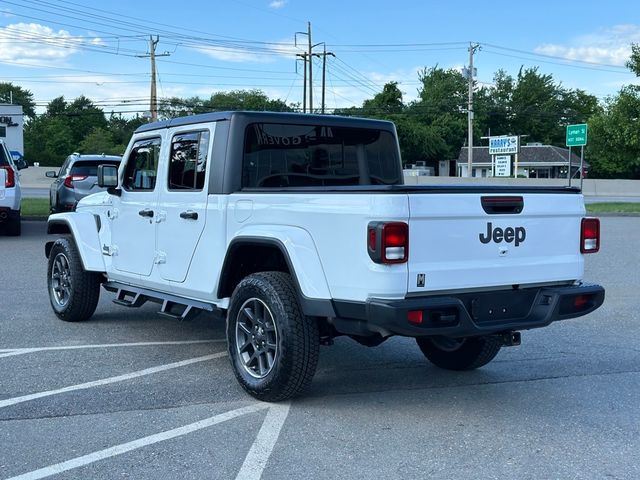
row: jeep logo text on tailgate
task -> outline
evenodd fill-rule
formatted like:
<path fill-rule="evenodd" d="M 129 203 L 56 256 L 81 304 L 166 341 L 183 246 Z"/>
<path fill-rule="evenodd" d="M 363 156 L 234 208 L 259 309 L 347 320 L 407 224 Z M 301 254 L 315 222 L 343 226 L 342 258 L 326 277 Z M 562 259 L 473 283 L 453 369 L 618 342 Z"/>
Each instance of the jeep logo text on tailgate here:
<path fill-rule="evenodd" d="M 508 243 L 516 242 L 514 244 L 516 247 L 525 241 L 526 235 L 526 231 L 524 227 L 508 227 L 503 229 L 499 227 L 492 228 L 492 222 L 487 222 L 487 230 L 486 234 L 480 233 L 479 236 L 480 243 L 487 244 L 493 240 L 496 243 L 500 243 L 504 241 Z"/>

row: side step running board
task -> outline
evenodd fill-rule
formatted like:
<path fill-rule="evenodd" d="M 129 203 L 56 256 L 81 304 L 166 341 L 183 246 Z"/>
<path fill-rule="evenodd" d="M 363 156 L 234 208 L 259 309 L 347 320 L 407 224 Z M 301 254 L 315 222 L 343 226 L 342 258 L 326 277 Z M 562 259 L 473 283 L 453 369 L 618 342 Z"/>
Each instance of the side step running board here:
<path fill-rule="evenodd" d="M 214 311 L 218 309 L 211 304 L 166 293 L 142 288 L 111 281 L 103 284 L 105 290 L 116 293 L 116 298 L 112 301 L 119 305 L 134 308 L 140 307 L 148 301 L 161 304 L 161 308 L 158 314 L 179 320 L 191 320 L 202 311 Z"/>

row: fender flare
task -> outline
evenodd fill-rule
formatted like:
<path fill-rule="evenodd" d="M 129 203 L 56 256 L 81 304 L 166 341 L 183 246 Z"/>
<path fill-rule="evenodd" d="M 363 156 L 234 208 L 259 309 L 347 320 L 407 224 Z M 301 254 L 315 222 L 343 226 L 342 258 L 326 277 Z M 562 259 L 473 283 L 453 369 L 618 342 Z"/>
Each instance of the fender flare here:
<path fill-rule="evenodd" d="M 233 267 L 231 260 L 235 249 L 241 246 L 252 245 L 272 246 L 281 252 L 291 274 L 304 314 L 312 316 L 334 317 L 335 313 L 331 295 L 321 261 L 311 235 L 305 230 L 299 227 L 289 226 L 262 226 L 254 225 L 238 232 L 231 240 L 228 245 L 218 284 L 218 298 L 221 298 L 225 280 Z"/>
<path fill-rule="evenodd" d="M 47 234 L 70 234 L 74 240 L 82 261 L 83 267 L 86 271 L 105 272 L 105 267 L 98 233 L 100 226 L 100 221 L 98 216 L 87 212 L 72 212 L 68 213 L 61 213 L 50 215 L 47 225 Z M 48 259 L 54 241 L 48 241 L 45 246 L 45 254 Z"/>

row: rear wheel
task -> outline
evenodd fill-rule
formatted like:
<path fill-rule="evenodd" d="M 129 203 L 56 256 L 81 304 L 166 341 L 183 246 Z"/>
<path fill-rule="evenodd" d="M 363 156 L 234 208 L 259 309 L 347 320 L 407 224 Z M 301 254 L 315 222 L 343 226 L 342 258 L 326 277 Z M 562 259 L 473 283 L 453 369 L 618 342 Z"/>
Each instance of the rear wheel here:
<path fill-rule="evenodd" d="M 97 273 L 84 271 L 79 253 L 73 241 L 66 237 L 57 239 L 52 247 L 49 255 L 47 280 L 50 302 L 55 313 L 62 321 L 77 322 L 89 319 L 95 311 L 99 298 L 101 276 Z"/>
<path fill-rule="evenodd" d="M 495 358 L 501 348 L 502 343 L 498 338 L 489 336 L 479 337 L 453 338 L 452 337 L 435 337 L 417 338 L 416 340 L 419 347 L 427 359 L 435 365 L 443 369 L 460 371 L 476 369 L 485 365 Z"/>
<path fill-rule="evenodd" d="M 319 350 L 319 336 L 317 322 L 302 314 L 290 275 L 280 272 L 262 272 L 246 276 L 234 290 L 227 317 L 227 335 L 229 356 L 237 379 L 243 388 L 255 398 L 265 401 L 280 401 L 299 395 L 310 385 L 317 366 Z"/>

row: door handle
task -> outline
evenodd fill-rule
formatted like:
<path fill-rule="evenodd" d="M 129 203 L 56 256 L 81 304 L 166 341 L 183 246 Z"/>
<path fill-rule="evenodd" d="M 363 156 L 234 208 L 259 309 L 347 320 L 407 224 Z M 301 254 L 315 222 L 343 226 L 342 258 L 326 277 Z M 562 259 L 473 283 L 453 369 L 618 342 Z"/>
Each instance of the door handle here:
<path fill-rule="evenodd" d="M 180 218 L 184 219 L 197 220 L 198 218 L 198 213 L 193 211 L 185 211 L 180 213 Z"/>
<path fill-rule="evenodd" d="M 148 217 L 150 218 L 154 216 L 154 211 L 150 209 L 144 209 L 140 211 L 139 210 L 138 214 L 143 217 Z"/>

